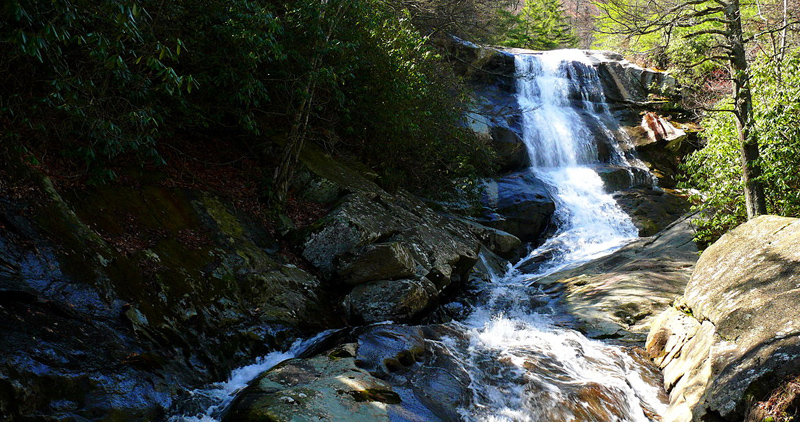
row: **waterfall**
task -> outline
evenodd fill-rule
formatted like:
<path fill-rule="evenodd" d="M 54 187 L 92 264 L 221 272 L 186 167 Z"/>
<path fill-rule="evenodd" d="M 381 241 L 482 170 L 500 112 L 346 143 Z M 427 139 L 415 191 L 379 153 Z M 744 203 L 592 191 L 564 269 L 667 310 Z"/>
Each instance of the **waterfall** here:
<path fill-rule="evenodd" d="M 605 142 L 609 152 L 608 162 L 628 167 L 641 166 L 632 155 L 626 156 L 619 144 L 626 142 L 608 110 L 597 73 L 583 53 L 576 49 L 515 56 L 518 100 L 521 109 L 524 140 L 531 158 L 531 171 L 547 185 L 556 203 L 555 222 L 558 228 L 555 234 L 529 256 L 548 256 L 533 274 L 525 274 L 516 268 L 482 286 L 484 299 L 461 325 L 470 341 L 466 350 L 453 348 L 452 352 L 463 361 L 471 376 L 472 404 L 461 411 L 464 419 L 471 421 L 544 421 L 648 422 L 666 409 L 658 382 L 643 376 L 645 370 L 624 348 L 589 339 L 571 329 L 549 297 L 530 284 L 531 280 L 612 252 L 638 235 L 630 219 L 604 190 L 602 180 L 592 167 L 600 163 L 598 142 Z"/>
<path fill-rule="evenodd" d="M 637 230 L 629 218 L 604 191 L 603 182 L 591 166 L 600 163 L 598 155 L 598 143 L 603 143 L 609 150 L 609 162 L 628 168 L 634 166 L 619 146 L 619 140 L 626 141 L 623 132 L 610 126 L 615 122 L 607 106 L 598 73 L 581 50 L 556 50 L 534 55 L 515 55 L 517 79 L 517 96 L 522 114 L 523 139 L 528 149 L 534 174 L 548 185 L 557 205 L 554 219 L 560 230 L 539 249 L 560 255 L 550 263 L 551 270 L 563 264 L 585 261 L 608 252 L 637 236 Z"/>

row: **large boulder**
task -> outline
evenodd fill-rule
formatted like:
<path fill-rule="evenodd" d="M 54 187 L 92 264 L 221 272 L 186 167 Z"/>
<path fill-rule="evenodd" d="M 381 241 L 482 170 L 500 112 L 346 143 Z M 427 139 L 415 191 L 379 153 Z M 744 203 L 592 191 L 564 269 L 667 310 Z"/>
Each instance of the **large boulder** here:
<path fill-rule="evenodd" d="M 400 403 L 401 399 L 388 383 L 373 376 L 367 371 L 356 366 L 355 345 L 347 344 L 323 355 L 308 359 L 293 359 L 280 364 L 256 380 L 238 397 L 225 417 L 224 422 L 260 422 L 321 421 L 345 420 L 352 421 L 390 421 L 386 406 Z"/>
<path fill-rule="evenodd" d="M 594 166 L 594 170 L 596 171 L 603 181 L 604 187 L 607 192 L 614 192 L 626 189 L 633 188 L 652 187 L 653 181 L 648 171 L 640 168 L 614 165 L 608 165 L 600 165 Z"/>
<path fill-rule="evenodd" d="M 358 285 L 347 295 L 344 301 L 344 306 L 350 321 L 357 324 L 382 322 L 383 321 L 409 321 L 436 303 L 438 292 L 436 286 L 425 277 L 418 279 L 394 280 L 385 280 L 375 281 Z"/>
<path fill-rule="evenodd" d="M 555 204 L 545 184 L 529 171 L 525 171 L 505 176 L 499 179 L 487 182 L 484 201 L 486 207 L 489 212 L 481 222 L 485 225 L 509 233 L 526 242 L 536 242 L 545 231 L 555 210 Z"/>
<path fill-rule="evenodd" d="M 339 277 L 347 283 L 354 285 L 370 281 L 383 280 L 413 276 L 416 272 L 416 264 L 411 254 L 402 242 L 389 242 L 370 244 L 356 251 L 349 256 L 344 256 L 340 261 L 337 269 Z"/>
<path fill-rule="evenodd" d="M 690 217 L 686 216 L 655 236 L 639 239 L 611 254 L 585 264 L 577 268 L 556 273 L 535 281 L 548 292 L 558 294 L 560 303 L 564 310 L 576 318 L 579 329 L 592 338 L 614 338 L 638 342 L 644 340 L 656 315 L 682 293 L 697 259 L 697 249 L 692 239 L 694 235 L 690 222 Z M 521 269 L 525 270 L 526 266 L 522 264 Z"/>
<path fill-rule="evenodd" d="M 639 231 L 639 235 L 644 237 L 654 235 L 687 213 L 691 207 L 688 195 L 682 192 L 668 189 L 634 188 L 616 192 L 612 195 L 620 208 L 628 214 Z"/>
<path fill-rule="evenodd" d="M 400 243 L 414 261 L 419 276 L 427 276 L 441 288 L 445 287 L 470 268 L 477 258 L 478 241 L 462 223 L 435 213 L 420 200 L 405 192 L 400 192 L 396 195 L 360 193 L 347 195 L 330 213 L 301 234 L 299 243 L 303 256 L 320 270 L 332 273 L 336 271 L 347 273 L 346 267 L 353 261 L 345 254 L 357 252 L 357 248 L 362 248 L 374 243 Z"/>
<path fill-rule="evenodd" d="M 665 72 L 651 69 L 643 68 L 625 60 L 620 54 L 606 51 L 590 51 L 590 56 L 598 68 L 604 87 L 605 95 L 610 101 L 621 102 L 643 102 L 648 100 L 651 95 L 662 96 L 668 96 L 675 95 L 677 88 L 677 83 L 675 78 Z"/>
<path fill-rule="evenodd" d="M 327 279 L 346 285 L 344 305 L 351 322 L 377 322 L 382 319 L 403 322 L 415 320 L 436 303 L 444 290 L 457 287 L 466 280 L 478 257 L 477 253 L 481 245 L 473 225 L 438 214 L 417 198 L 403 190 L 391 195 L 360 174 L 340 164 L 314 147 L 308 147 L 300 158 L 311 180 L 320 180 L 311 186 L 335 186 L 339 196 L 327 215 L 307 227 L 290 235 L 303 257 Z M 507 238 L 499 235 L 483 237 L 484 242 L 505 245 Z"/>
<path fill-rule="evenodd" d="M 684 297 L 662 314 L 654 324 L 647 340 L 647 352 L 663 370 L 666 386 L 670 394 L 670 404 L 663 422 L 756 420 L 750 412 L 774 390 L 780 388 L 782 379 L 800 372 L 800 289 L 800 220 L 773 216 L 761 216 L 742 225 L 722 237 L 703 253 L 687 286 Z"/>
<path fill-rule="evenodd" d="M 684 157 L 693 152 L 698 144 L 697 135 L 701 129 L 695 123 L 684 121 L 671 120 L 652 112 L 644 112 L 639 121 L 632 121 L 624 128 L 629 136 L 638 156 L 657 179 L 659 186 L 667 188 L 675 188 L 682 172 L 680 167 Z M 631 116 L 639 118 L 638 114 Z"/>
<path fill-rule="evenodd" d="M 497 124 L 496 120 L 489 130 L 490 136 L 491 144 L 497 154 L 501 172 L 509 172 L 518 171 L 530 167 L 531 163 L 530 155 L 526 146 L 522 139 L 519 131 L 505 125 Z"/>
<path fill-rule="evenodd" d="M 223 422 L 337 421 L 424 421 L 428 422 L 461 421 L 459 409 L 470 401 L 469 378 L 462 365 L 453 358 L 442 343 L 442 336 L 454 334 L 445 327 L 412 327 L 397 325 L 378 325 L 363 329 L 352 342 L 343 344 L 315 357 L 286 361 L 262 375 L 238 395 Z"/>

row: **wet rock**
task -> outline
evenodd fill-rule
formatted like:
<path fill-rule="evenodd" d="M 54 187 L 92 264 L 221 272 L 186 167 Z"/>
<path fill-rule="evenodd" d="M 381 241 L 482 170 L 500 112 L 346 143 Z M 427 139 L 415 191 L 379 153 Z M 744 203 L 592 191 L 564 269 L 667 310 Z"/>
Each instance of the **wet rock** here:
<path fill-rule="evenodd" d="M 530 167 L 531 163 L 530 156 L 528 151 L 518 132 L 504 125 L 495 125 L 490 128 L 491 144 L 497 153 L 501 172 L 509 172 L 518 171 Z"/>
<path fill-rule="evenodd" d="M 468 220 L 459 219 L 490 251 L 502 257 L 510 258 L 515 256 L 517 251 L 522 245 L 521 239 L 509 233 Z"/>
<path fill-rule="evenodd" d="M 594 169 L 602 179 L 606 192 L 613 192 L 632 188 L 651 187 L 653 183 L 651 177 L 646 170 L 634 167 L 626 167 L 610 165 L 605 165 L 601 166 L 595 166 Z"/>
<path fill-rule="evenodd" d="M 341 353 L 332 353 L 307 359 L 293 359 L 280 364 L 257 379 L 239 395 L 224 418 L 223 422 L 272 422 L 306 420 L 331 421 L 389 421 L 387 407 L 401 402 L 400 398 L 388 383 L 375 377 L 357 366 L 355 357 L 340 357 Z"/>
<path fill-rule="evenodd" d="M 579 329 L 590 337 L 599 338 L 614 338 L 633 341 L 644 341 L 654 317 L 681 294 L 688 281 L 697 258 L 697 248 L 693 241 L 694 231 L 691 226 L 689 216 L 685 216 L 655 236 L 637 239 L 630 244 L 607 256 L 590 262 L 575 269 L 556 273 L 537 281 L 547 292 L 560 294 L 560 302 L 568 313 L 577 319 Z"/>
<path fill-rule="evenodd" d="M 491 211 L 481 223 L 487 226 L 507 232 L 526 242 L 536 242 L 545 230 L 555 210 L 555 205 L 543 182 L 538 179 L 529 171 L 509 175 L 495 181 L 491 181 L 487 183 L 485 202 L 487 209 Z"/>
<path fill-rule="evenodd" d="M 751 402 L 764 400 L 786 376 L 800 372 L 800 325 L 800 312 L 796 305 L 800 298 L 800 221 L 796 219 L 762 215 L 742 225 L 722 237 L 703 253 L 687 286 L 684 297 L 659 317 L 648 336 L 647 351 L 663 370 L 666 385 L 670 393 L 670 404 L 664 422 L 709 420 L 743 421 Z"/>
<path fill-rule="evenodd" d="M 358 351 L 356 363 L 361 368 L 365 369 L 375 376 L 381 378 L 386 378 L 391 374 L 412 366 L 425 359 L 425 340 L 422 328 L 418 327 L 397 325 L 380 325 L 365 328 L 358 338 Z"/>
<path fill-rule="evenodd" d="M 349 320 L 355 323 L 371 323 L 384 321 L 407 322 L 413 320 L 436 303 L 438 296 L 437 288 L 431 281 L 425 278 L 419 279 L 387 280 L 374 281 L 357 285 L 345 298 L 343 305 L 347 313 Z"/>
<path fill-rule="evenodd" d="M 237 396 L 224 422 L 240 421 L 341 420 L 436 422 L 462 420 L 457 410 L 469 402 L 469 376 L 440 343 L 444 335 L 451 334 L 449 329 L 432 326 L 423 328 L 398 325 L 379 325 L 360 329 L 355 343 L 344 344 L 315 357 L 287 361 L 268 371 Z"/>
<path fill-rule="evenodd" d="M 39 180 L 29 203 L 0 200 L 0 297 L 0 347 L 9 352 L 0 355 L 0 412 L 3 420 L 162 420 L 180 392 L 223 377 L 250 356 L 280 345 L 291 336 L 341 324 L 315 277 L 295 266 L 284 264 L 277 255 L 277 243 L 255 220 L 218 197 L 198 191 L 168 188 L 157 185 L 98 187 L 60 193 L 48 180 L 27 174 L 28 180 Z"/>
<path fill-rule="evenodd" d="M 352 257 L 345 257 L 338 263 L 337 268 L 338 275 L 342 278 L 345 283 L 354 285 L 368 281 L 383 280 L 389 280 L 413 276 L 416 271 L 416 265 L 410 253 L 402 243 L 398 242 L 371 244 L 360 250 L 354 252 Z"/>
<path fill-rule="evenodd" d="M 639 231 L 639 236 L 650 236 L 654 235 L 687 213 L 692 205 L 685 193 L 669 189 L 658 189 L 636 188 L 615 192 L 613 196 L 620 208 L 628 214 Z"/>

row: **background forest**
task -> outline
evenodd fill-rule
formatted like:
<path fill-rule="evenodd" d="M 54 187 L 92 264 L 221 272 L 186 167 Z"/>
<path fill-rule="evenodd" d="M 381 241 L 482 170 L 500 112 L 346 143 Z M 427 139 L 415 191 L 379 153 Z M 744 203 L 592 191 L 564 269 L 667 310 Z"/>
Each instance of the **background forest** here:
<path fill-rule="evenodd" d="M 260 183 L 262 199 L 280 206 L 290 194 L 288 185 L 302 144 L 314 141 L 336 156 L 360 160 L 378 174 L 378 181 L 389 190 L 401 186 L 426 195 L 442 194 L 469 185 L 494 172 L 492 150 L 463 124 L 464 111 L 470 108 L 469 89 L 452 73 L 449 58 L 437 47 L 451 35 L 477 42 L 535 49 L 587 47 L 616 50 L 642 65 L 671 71 L 683 85 L 684 107 L 703 121 L 702 145 L 686 162 L 686 187 L 698 188 L 706 196 L 699 238 L 708 242 L 747 218 L 736 113 L 742 83 L 752 94 L 752 112 L 744 120 L 760 154 L 754 164 L 760 170 L 754 180 L 763 185 L 766 212 L 800 217 L 800 3 L 796 0 L 737 1 L 733 0 L 608 0 L 593 3 L 585 0 L 314 0 L 282 1 L 264 0 L 158 1 L 146 0 L 56 1 L 14 0 L 4 3 L 0 27 L 0 134 L 6 155 L 21 157 L 36 165 L 62 165 L 70 169 L 70 177 L 97 184 L 115 179 L 121 167 L 169 165 L 167 150 L 192 155 L 193 144 L 231 143 L 271 170 Z M 732 67 L 729 11 L 740 16 L 746 68 Z"/>

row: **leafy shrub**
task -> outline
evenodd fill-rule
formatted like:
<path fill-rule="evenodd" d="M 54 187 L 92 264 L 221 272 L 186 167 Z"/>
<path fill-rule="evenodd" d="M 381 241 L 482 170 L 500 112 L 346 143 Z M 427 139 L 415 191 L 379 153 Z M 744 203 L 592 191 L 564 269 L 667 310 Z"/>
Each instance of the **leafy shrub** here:
<path fill-rule="evenodd" d="M 155 39 L 148 26 L 153 22 L 138 1 L 58 1 L 12 0 L 5 3 L 0 21 L 0 72 L 3 76 L 0 88 L 0 117 L 6 137 L 29 129 L 29 137 L 46 136 L 69 140 L 67 151 L 83 159 L 100 172 L 104 161 L 127 152 L 136 152 L 156 160 L 161 160 L 153 147 L 159 133 L 159 126 L 166 120 L 165 97 L 180 96 L 182 89 L 192 84 L 191 78 L 178 75 L 171 66 L 180 53 L 181 41 L 176 39 Z"/>
<path fill-rule="evenodd" d="M 762 182 L 765 188 L 768 212 L 777 215 L 800 217 L 800 125 L 800 51 L 796 51 L 780 63 L 772 62 L 763 57 L 753 68 L 752 85 L 753 89 L 755 133 L 761 150 Z M 701 208 L 703 212 L 697 222 L 699 226 L 697 240 L 705 244 L 711 243 L 727 231 L 746 220 L 738 141 L 734 117 L 729 114 L 712 114 L 704 120 L 706 146 L 688 157 L 686 167 L 689 178 L 686 185 L 700 189 L 707 197 Z M 717 108 L 722 108 L 731 103 L 729 99 L 719 104 Z"/>
<path fill-rule="evenodd" d="M 408 14 L 381 0 L 296 0 L 186 0 L 178 2 L 147 0 L 54 1 L 14 0 L 7 1 L 0 24 L 0 93 L 0 127 L 23 148 L 31 148 L 32 138 L 46 139 L 63 153 L 82 159 L 101 177 L 113 176 L 105 169 L 122 155 L 133 153 L 140 162 L 159 161 L 158 140 L 176 131 L 213 133 L 240 139 L 269 164 L 269 140 L 285 138 L 299 124 L 306 138 L 325 144 L 335 152 L 354 155 L 377 167 L 390 187 L 406 183 L 414 187 L 444 188 L 448 179 L 485 173 L 491 167 L 489 149 L 461 127 L 462 87 L 411 24 Z"/>

